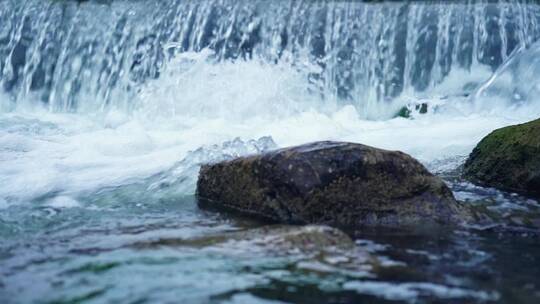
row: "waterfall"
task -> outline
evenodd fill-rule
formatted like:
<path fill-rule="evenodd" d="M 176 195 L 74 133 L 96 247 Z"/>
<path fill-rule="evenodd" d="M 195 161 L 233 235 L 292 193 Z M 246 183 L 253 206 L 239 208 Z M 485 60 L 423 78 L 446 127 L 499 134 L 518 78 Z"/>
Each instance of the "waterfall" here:
<path fill-rule="evenodd" d="M 540 36 L 540 6 L 528 1 L 477 1 L 427 2 L 291 1 L 238 0 L 104 1 L 88 1 L 2 0 L 0 6 L 0 91 L 9 97 L 8 110 L 23 104 L 39 104 L 55 112 L 102 111 L 110 107 L 130 109 L 132 99 L 142 84 L 160 76 L 172 58 L 183 52 L 198 52 L 204 49 L 212 49 L 214 62 L 257 59 L 271 64 L 286 62 L 297 70 L 311 66 L 304 83 L 311 93 L 322 96 L 328 102 L 354 105 L 360 113 L 369 113 L 372 108 L 388 102 L 404 94 L 413 95 L 432 90 L 457 70 L 473 73 L 480 66 L 493 71 L 502 64 L 515 49 L 529 46 Z M 464 88 L 462 94 L 473 90 Z M 464 81 L 463 87 L 472 85 Z"/>

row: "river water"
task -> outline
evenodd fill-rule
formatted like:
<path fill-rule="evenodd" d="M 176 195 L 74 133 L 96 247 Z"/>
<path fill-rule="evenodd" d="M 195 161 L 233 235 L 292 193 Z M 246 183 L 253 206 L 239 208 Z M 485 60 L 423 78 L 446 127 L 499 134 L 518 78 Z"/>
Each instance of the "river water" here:
<path fill-rule="evenodd" d="M 146 302 L 217 303 L 462 303 L 466 302 L 535 303 L 540 302 L 540 203 L 534 199 L 473 185 L 460 178 L 460 167 L 479 140 L 496 128 L 540 117 L 539 75 L 540 5 L 525 1 L 382 2 L 326 1 L 172 1 L 76 1 L 0 0 L 0 303 L 142 303 Z M 345 140 L 409 153 L 447 181 L 456 196 L 491 219 L 476 226 L 442 231 L 411 231 L 372 229 L 347 231 L 355 243 L 353 250 L 330 252 L 325 250 L 277 252 L 252 242 L 220 242 L 235 233 L 270 225 L 242 217 L 198 208 L 193 192 L 200 164 L 317 140 Z M 404 105 L 412 110 L 410 118 L 394 117 Z"/>

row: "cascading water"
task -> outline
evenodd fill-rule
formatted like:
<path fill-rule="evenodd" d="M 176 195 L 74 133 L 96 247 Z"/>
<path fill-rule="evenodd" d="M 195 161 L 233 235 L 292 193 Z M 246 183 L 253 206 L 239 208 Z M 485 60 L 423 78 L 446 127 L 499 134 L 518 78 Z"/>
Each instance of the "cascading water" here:
<path fill-rule="evenodd" d="M 449 1 L 167 0 L 0 0 L 0 303 L 151 302 L 216 303 L 333 302 L 505 302 L 538 303 L 540 203 L 530 198 L 472 185 L 459 177 L 459 167 L 479 140 L 496 128 L 540 117 L 539 63 L 540 5 L 533 1 Z M 254 251 L 265 243 L 228 240 L 226 232 L 258 227 L 262 223 L 198 209 L 193 194 L 200 164 L 311 141 L 328 139 L 351 141 L 410 153 L 449 184 L 457 198 L 498 220 L 475 227 L 460 228 L 447 234 L 423 235 L 377 231 L 355 231 L 356 246 L 353 252 L 335 252 L 330 256 L 295 252 L 274 256 Z"/>
<path fill-rule="evenodd" d="M 0 34 L 1 88 L 10 96 L 11 104 L 3 107 L 13 108 L 22 103 L 41 103 L 53 111 L 95 111 L 115 107 L 129 109 L 135 106 L 131 100 L 142 82 L 160 77 L 171 58 L 180 53 L 210 49 L 214 51 L 214 60 L 261 60 L 269 64 L 284 62 L 304 73 L 306 90 L 330 103 L 355 105 L 362 116 L 370 118 L 386 118 L 397 110 L 387 103 L 401 94 L 413 95 L 432 90 L 453 74 L 462 72 L 456 94 L 467 93 L 487 75 L 476 75 L 483 65 L 491 71 L 504 62 L 515 48 L 529 46 L 540 34 L 537 24 L 540 17 L 540 7 L 523 1 L 448 3 L 392 3 L 370 4 L 361 2 L 285 1 L 185 1 L 157 1 L 143 4 L 137 1 L 76 2 L 72 1 L 1 1 L 2 30 Z"/>

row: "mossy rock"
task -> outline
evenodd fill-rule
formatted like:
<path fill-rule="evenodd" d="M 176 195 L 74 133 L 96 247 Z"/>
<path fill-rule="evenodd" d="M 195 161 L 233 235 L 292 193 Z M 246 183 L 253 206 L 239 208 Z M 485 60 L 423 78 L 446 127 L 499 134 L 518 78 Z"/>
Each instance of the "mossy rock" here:
<path fill-rule="evenodd" d="M 540 119 L 527 123 L 503 128 L 496 130 L 484 138 L 476 147 L 472 152 L 464 166 L 464 173 L 465 177 L 475 183 L 485 186 L 493 187 L 508 191 L 516 192 L 533 196 L 540 197 Z"/>
<path fill-rule="evenodd" d="M 413 104 L 405 106 L 402 107 L 394 116 L 394 118 L 398 117 L 407 118 L 412 118 L 413 113 L 424 114 L 428 113 L 428 104 L 426 103 L 422 103 L 418 104 Z"/>
<path fill-rule="evenodd" d="M 400 227 L 433 224 L 456 224 L 469 219 L 469 215 L 455 200 L 452 193 L 441 179 L 433 175 L 415 159 L 404 153 L 396 151 L 388 151 L 359 144 L 340 142 L 318 142 L 274 151 L 261 154 L 203 166 L 200 172 L 197 187 L 197 195 L 201 206 L 223 207 L 254 216 L 267 218 L 284 223 L 325 224 L 343 227 L 372 226 Z"/>

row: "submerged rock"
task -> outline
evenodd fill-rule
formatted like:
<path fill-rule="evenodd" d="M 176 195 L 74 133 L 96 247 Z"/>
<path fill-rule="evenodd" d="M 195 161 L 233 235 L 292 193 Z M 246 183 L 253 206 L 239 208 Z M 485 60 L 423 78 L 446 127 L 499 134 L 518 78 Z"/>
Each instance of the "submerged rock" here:
<path fill-rule="evenodd" d="M 316 225 L 299 226 L 289 225 L 268 225 L 263 227 L 230 232 L 226 232 L 208 236 L 188 239 L 178 238 L 161 239 L 150 242 L 143 242 L 135 244 L 134 247 L 141 248 L 150 248 L 158 246 L 187 247 L 205 248 L 211 250 L 219 250 L 223 249 L 230 253 L 237 251 L 241 253 L 254 252 L 281 254 L 286 254 L 291 251 L 304 252 L 335 251 L 349 251 L 355 247 L 354 241 L 346 234 L 338 229 L 326 226 Z"/>
<path fill-rule="evenodd" d="M 469 215 L 455 200 L 451 192 L 441 179 L 433 175 L 417 161 L 408 155 L 401 152 L 383 150 L 359 144 L 340 142 L 318 142 L 295 147 L 287 148 L 248 157 L 203 166 L 200 172 L 197 187 L 197 194 L 200 204 L 223 207 L 282 222 L 293 223 L 321 223 L 342 226 L 402 226 L 430 224 L 453 224 L 469 219 Z"/>
<path fill-rule="evenodd" d="M 417 104 L 410 104 L 402 107 L 393 117 L 412 118 L 413 114 L 414 113 L 423 114 L 427 114 L 428 112 L 428 104 L 426 103 L 421 103 Z"/>
<path fill-rule="evenodd" d="M 159 238 L 135 243 L 129 246 L 139 250 L 146 250 L 158 247 L 182 248 L 193 248 L 197 254 L 208 254 L 222 256 L 232 256 L 247 260 L 255 258 L 266 267 L 269 266 L 267 258 L 286 258 L 287 268 L 293 271 L 320 273 L 343 274 L 356 277 L 373 277 L 376 272 L 391 271 L 392 265 L 388 265 L 387 258 L 381 260 L 367 248 L 359 246 L 346 234 L 338 229 L 326 226 L 316 225 L 297 226 L 293 225 L 268 225 L 258 228 L 251 228 L 234 231 L 223 231 L 204 236 Z M 280 259 L 272 262 L 284 261 L 286 260 Z"/>
<path fill-rule="evenodd" d="M 311 225 L 305 226 L 275 225 L 271 225 L 258 228 L 241 231 L 225 234 L 221 247 L 225 247 L 240 248 L 240 250 L 272 252 L 287 254 L 286 253 L 292 250 L 304 252 L 312 252 L 330 250 L 351 250 L 355 246 L 353 240 L 343 232 L 337 229 L 326 226 Z"/>
<path fill-rule="evenodd" d="M 535 196 L 540 197 L 540 119 L 527 123 L 503 128 L 496 130 L 483 139 L 476 147 L 471 154 L 465 164 L 464 169 L 465 177 L 475 183 L 510 191 L 518 192 Z"/>

